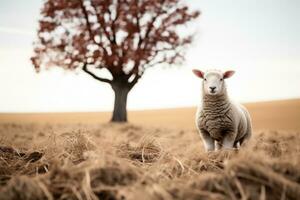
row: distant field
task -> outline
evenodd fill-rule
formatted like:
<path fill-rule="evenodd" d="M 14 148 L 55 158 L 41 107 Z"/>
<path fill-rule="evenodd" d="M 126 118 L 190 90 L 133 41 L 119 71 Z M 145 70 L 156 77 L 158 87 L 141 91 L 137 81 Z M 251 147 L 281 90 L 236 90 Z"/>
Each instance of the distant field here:
<path fill-rule="evenodd" d="M 244 104 L 249 110 L 252 117 L 255 130 L 262 129 L 277 129 L 296 130 L 300 130 L 300 99 L 288 100 L 265 102 L 252 103 Z M 195 107 L 191 107 L 187 108 L 165 109 L 157 110 L 135 111 L 129 111 L 129 119 L 131 123 L 153 126 L 161 126 L 170 128 L 193 129 L 195 128 L 194 121 L 194 117 L 196 109 Z M 110 112 L 85 112 L 79 113 L 42 113 L 20 114 L 0 114 L 0 123 L 68 123 L 86 123 L 91 124 L 104 123 L 110 120 L 111 114 Z"/>

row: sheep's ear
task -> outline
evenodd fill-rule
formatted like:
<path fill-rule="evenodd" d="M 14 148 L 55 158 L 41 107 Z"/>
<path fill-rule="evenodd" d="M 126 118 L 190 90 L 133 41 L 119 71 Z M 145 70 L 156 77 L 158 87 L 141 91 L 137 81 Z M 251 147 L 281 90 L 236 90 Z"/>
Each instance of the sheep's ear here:
<path fill-rule="evenodd" d="M 200 70 L 194 69 L 192 70 L 194 74 L 198 77 L 203 79 L 204 77 L 204 72 L 203 72 Z"/>
<path fill-rule="evenodd" d="M 227 71 L 223 74 L 223 78 L 226 79 L 232 77 L 230 76 L 234 76 L 232 75 L 236 72 L 231 70 L 229 71 Z"/>

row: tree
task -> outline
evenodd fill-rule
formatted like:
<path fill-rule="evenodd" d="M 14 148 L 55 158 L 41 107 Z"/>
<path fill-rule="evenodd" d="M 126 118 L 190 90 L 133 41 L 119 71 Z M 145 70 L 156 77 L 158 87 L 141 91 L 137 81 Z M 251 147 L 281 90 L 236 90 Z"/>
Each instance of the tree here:
<path fill-rule="evenodd" d="M 115 94 L 115 100 L 112 121 L 117 122 L 122 122 L 127 121 L 127 115 L 126 106 L 128 93 L 132 89 L 142 76 L 147 68 L 157 66 L 162 63 L 173 64 L 178 64 L 184 59 L 184 48 L 192 42 L 192 34 L 178 34 L 178 27 L 182 26 L 198 17 L 199 11 L 189 11 L 187 6 L 180 4 L 180 0 L 46 0 L 41 11 L 41 18 L 39 22 L 38 36 L 37 40 L 34 44 L 34 55 L 30 59 L 38 72 L 41 68 L 56 66 L 69 70 L 74 70 L 78 68 L 98 81 L 110 84 Z M 107 77 L 100 76 L 98 71 L 107 70 L 111 76 Z"/>

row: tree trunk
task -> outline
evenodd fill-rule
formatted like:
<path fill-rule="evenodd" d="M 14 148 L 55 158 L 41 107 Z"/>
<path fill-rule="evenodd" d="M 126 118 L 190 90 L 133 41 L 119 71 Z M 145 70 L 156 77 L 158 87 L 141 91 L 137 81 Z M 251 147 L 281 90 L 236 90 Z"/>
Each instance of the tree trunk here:
<path fill-rule="evenodd" d="M 130 91 L 128 86 L 126 85 L 121 84 L 112 85 L 112 86 L 115 96 L 114 106 L 113 115 L 111 121 L 112 122 L 127 122 L 127 98 L 129 91 Z"/>

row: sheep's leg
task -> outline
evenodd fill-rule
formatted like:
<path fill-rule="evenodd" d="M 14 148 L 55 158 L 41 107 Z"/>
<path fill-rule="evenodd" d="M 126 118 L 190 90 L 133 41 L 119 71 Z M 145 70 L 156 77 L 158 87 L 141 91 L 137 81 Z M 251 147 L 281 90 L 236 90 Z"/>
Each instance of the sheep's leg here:
<path fill-rule="evenodd" d="M 234 143 L 234 148 L 239 149 L 240 147 L 240 141 L 238 141 Z"/>
<path fill-rule="evenodd" d="M 215 150 L 215 146 L 214 141 L 212 138 L 208 137 L 209 138 L 204 138 L 206 139 L 203 138 L 204 143 L 205 149 L 207 152 L 210 151 L 214 151 Z"/>
<path fill-rule="evenodd" d="M 215 146 L 214 139 L 212 139 L 207 131 L 202 129 L 200 132 L 201 137 L 204 144 L 205 149 L 208 153 L 208 151 L 212 151 L 215 150 Z"/>
<path fill-rule="evenodd" d="M 250 138 L 252 134 L 251 126 L 249 127 L 248 128 L 248 129 L 245 135 L 240 141 L 240 145 L 243 145 L 243 147 L 245 143 L 247 143 Z"/>
<path fill-rule="evenodd" d="M 222 149 L 222 145 L 220 141 L 215 140 L 215 151 L 217 151 L 221 149 Z"/>
<path fill-rule="evenodd" d="M 250 138 L 252 135 L 252 125 L 250 116 L 248 111 L 244 108 L 244 112 L 246 117 L 247 122 L 245 135 L 244 134 L 243 138 L 240 139 L 240 145 L 243 146 L 244 146 L 244 143 L 248 143 L 247 142 Z"/>
<path fill-rule="evenodd" d="M 225 149 L 232 149 L 234 146 L 235 141 L 235 137 L 232 136 L 235 134 L 229 134 L 225 136 L 222 141 L 222 148 Z"/>

